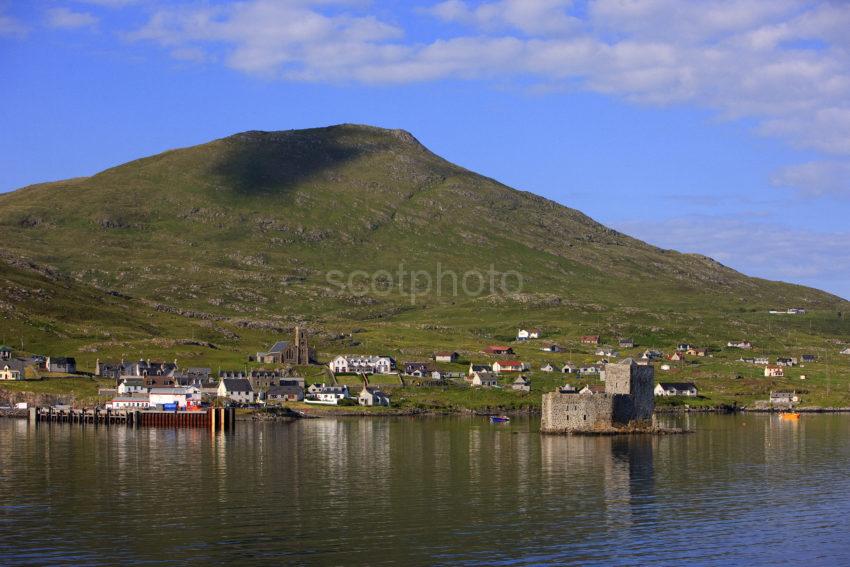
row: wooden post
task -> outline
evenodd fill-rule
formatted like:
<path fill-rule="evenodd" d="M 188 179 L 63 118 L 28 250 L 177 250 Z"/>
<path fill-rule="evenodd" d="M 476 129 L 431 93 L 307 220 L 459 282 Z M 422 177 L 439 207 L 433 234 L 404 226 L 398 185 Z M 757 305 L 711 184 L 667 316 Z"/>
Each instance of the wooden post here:
<path fill-rule="evenodd" d="M 29 414 L 29 423 L 32 425 L 37 425 L 38 423 L 38 408 L 36 407 L 30 407 L 28 412 Z"/>

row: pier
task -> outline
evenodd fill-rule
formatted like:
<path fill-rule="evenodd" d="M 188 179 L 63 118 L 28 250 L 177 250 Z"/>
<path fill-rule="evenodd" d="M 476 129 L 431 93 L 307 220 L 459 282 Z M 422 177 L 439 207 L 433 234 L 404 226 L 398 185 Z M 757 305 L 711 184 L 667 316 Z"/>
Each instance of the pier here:
<path fill-rule="evenodd" d="M 29 420 L 31 424 L 48 423 L 63 423 L 101 426 L 152 427 L 185 428 L 208 428 L 214 431 L 234 430 L 235 425 L 235 408 L 211 408 L 199 411 L 167 411 L 122 409 L 118 410 L 104 409 L 65 409 L 33 407 L 29 409 Z"/>

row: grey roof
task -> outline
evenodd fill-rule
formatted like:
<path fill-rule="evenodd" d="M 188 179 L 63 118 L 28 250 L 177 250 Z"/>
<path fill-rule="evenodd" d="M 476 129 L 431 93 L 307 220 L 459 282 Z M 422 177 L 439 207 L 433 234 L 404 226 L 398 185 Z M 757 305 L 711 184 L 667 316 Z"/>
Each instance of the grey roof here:
<path fill-rule="evenodd" d="M 250 383 L 247 379 L 242 378 L 238 379 L 225 378 L 223 381 L 226 391 L 231 392 L 251 392 L 252 390 Z"/>
<path fill-rule="evenodd" d="M 662 382 L 663 383 L 659 383 L 663 389 L 668 389 L 684 390 L 687 389 L 696 389 L 695 384 L 689 382 L 681 383 Z"/>
<path fill-rule="evenodd" d="M 275 353 L 282 353 L 286 348 L 289 345 L 289 341 L 277 341 L 269 350 L 266 354 Z"/>
<path fill-rule="evenodd" d="M 302 387 L 298 385 L 282 385 L 278 386 L 273 386 L 268 389 L 267 395 L 271 397 L 290 394 L 303 395 L 304 391 Z"/>

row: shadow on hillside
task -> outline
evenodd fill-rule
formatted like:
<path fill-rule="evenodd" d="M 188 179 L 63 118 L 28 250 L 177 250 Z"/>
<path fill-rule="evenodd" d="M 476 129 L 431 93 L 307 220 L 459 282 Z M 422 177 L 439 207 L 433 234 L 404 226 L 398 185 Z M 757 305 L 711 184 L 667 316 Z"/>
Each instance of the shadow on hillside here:
<path fill-rule="evenodd" d="M 339 136 L 326 132 L 321 135 L 305 135 L 301 133 L 277 132 L 262 133 L 258 132 L 236 136 L 228 140 L 227 152 L 212 168 L 212 173 L 221 178 L 226 186 L 236 195 L 249 196 L 284 194 L 319 174 L 332 171 L 363 154 L 365 149 L 341 140 Z"/>

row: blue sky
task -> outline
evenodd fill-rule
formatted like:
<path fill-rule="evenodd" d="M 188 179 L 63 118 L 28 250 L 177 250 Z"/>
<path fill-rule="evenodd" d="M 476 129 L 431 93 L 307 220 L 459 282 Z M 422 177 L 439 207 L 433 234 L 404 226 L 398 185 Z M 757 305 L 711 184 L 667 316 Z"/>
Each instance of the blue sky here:
<path fill-rule="evenodd" d="M 615 228 L 663 247 L 706 254 L 748 274 L 816 286 L 850 298 L 850 38 L 850 4 L 843 2 L 720 0 L 686 3 L 673 0 L 495 0 L 488 1 L 246 0 L 241 2 L 132 0 L 0 1 L 0 192 L 37 182 L 90 174 L 131 159 L 251 129 L 274 130 L 353 122 L 408 129 L 435 152 L 463 166 L 578 209 Z"/>

